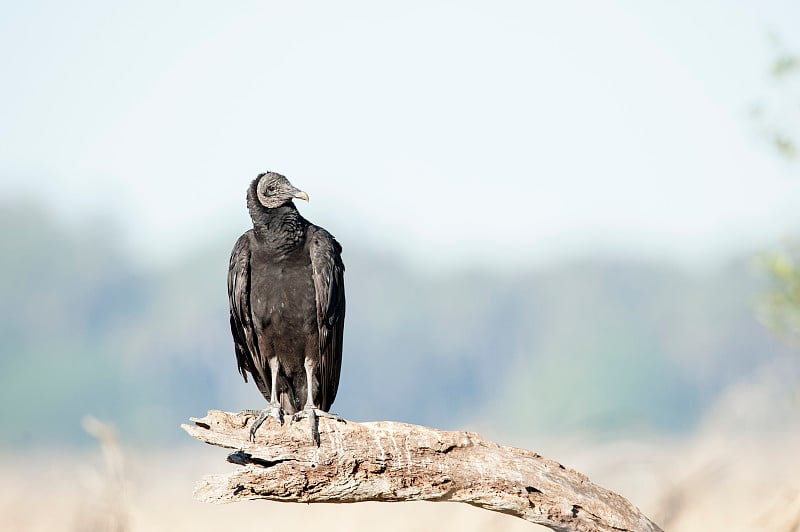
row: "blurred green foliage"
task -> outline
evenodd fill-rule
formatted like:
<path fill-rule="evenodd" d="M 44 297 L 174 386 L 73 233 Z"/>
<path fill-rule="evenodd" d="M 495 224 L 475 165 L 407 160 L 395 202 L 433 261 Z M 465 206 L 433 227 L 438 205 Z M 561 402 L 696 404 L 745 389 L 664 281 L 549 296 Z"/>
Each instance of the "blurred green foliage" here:
<path fill-rule="evenodd" d="M 776 56 L 769 68 L 769 76 L 771 83 L 770 93 L 762 96 L 759 103 L 755 104 L 752 109 L 752 114 L 764 135 L 776 150 L 779 155 L 789 161 L 796 161 L 800 155 L 800 134 L 797 127 L 800 122 L 800 57 L 796 53 L 785 48 L 778 38 L 773 36 L 772 40 L 776 50 Z"/>
<path fill-rule="evenodd" d="M 782 249 L 762 255 L 759 259 L 762 267 L 767 273 L 771 282 L 771 288 L 764 296 L 758 308 L 759 317 L 764 323 L 796 348 L 800 350 L 800 242 L 788 242 Z M 759 117 L 765 125 L 770 139 L 781 157 L 791 162 L 795 162 L 800 154 L 800 137 L 798 137 L 798 125 L 800 125 L 800 56 L 784 48 L 778 39 L 773 37 L 777 50 L 777 56 L 773 62 L 770 71 L 777 93 L 771 96 L 772 113 L 764 113 L 765 106 L 760 107 Z"/>
<path fill-rule="evenodd" d="M 794 347 L 800 349 L 800 243 L 786 244 L 783 249 L 763 256 L 760 259 L 764 269 L 768 272 L 771 282 L 771 288 L 765 295 L 759 307 L 759 316 L 764 323 L 786 340 Z"/>

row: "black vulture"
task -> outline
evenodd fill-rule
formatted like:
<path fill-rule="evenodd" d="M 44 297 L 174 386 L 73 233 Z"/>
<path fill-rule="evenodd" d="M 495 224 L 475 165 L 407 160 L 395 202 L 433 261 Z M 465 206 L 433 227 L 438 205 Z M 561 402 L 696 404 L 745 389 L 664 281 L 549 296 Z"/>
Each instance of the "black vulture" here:
<path fill-rule="evenodd" d="M 239 372 L 247 383 L 249 373 L 269 405 L 266 409 L 252 412 L 257 415 L 250 430 L 250 438 L 269 415 L 283 423 L 284 412 L 295 418 L 311 416 L 313 438 L 320 443 L 315 421 L 318 415 L 339 418 L 327 413 L 336 397 L 340 376 L 345 308 L 344 267 L 341 257 L 341 246 L 330 233 L 306 220 L 293 203 L 294 198 L 308 200 L 308 195 L 293 186 L 284 175 L 270 172 L 259 174 L 247 189 L 247 206 L 254 226 L 237 240 L 231 255 L 227 280 L 230 309 L 230 322 Z"/>

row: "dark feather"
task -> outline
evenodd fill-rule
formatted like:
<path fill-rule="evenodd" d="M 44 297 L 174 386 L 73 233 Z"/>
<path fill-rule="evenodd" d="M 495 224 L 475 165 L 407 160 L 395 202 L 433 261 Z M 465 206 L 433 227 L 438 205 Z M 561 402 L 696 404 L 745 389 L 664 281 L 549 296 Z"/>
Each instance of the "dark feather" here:
<path fill-rule="evenodd" d="M 250 293 L 250 241 L 252 237 L 252 229 L 241 236 L 237 241 L 231 254 L 227 281 L 230 311 L 230 324 L 235 347 L 238 369 L 246 383 L 248 379 L 248 372 L 252 374 L 257 385 L 262 392 L 269 393 L 268 383 L 264 381 L 254 367 L 253 358 L 258 356 L 258 347 L 252 322 L 249 297 Z"/>
<path fill-rule="evenodd" d="M 231 329 L 234 340 L 238 367 L 241 374 L 247 383 L 247 372 L 253 368 L 250 359 L 250 353 L 257 353 L 257 347 L 253 341 L 253 332 L 249 301 L 249 271 L 250 251 L 249 241 L 251 230 L 239 237 L 234 247 L 230 258 L 228 276 L 228 290 L 230 309 L 230 321 Z"/>
<path fill-rule="evenodd" d="M 341 259 L 341 246 L 326 230 L 312 225 L 308 230 L 309 248 L 314 275 L 314 283 L 316 294 L 317 320 L 319 331 L 320 370 L 321 408 L 327 411 L 335 399 L 338 387 L 342 358 L 342 345 L 345 310 L 344 265 Z"/>

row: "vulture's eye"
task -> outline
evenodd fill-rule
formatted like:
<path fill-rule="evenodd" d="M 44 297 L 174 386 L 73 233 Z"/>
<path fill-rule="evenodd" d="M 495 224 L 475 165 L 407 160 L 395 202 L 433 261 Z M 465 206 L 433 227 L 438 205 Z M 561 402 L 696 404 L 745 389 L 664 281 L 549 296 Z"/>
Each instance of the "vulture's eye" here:
<path fill-rule="evenodd" d="M 275 191 L 275 187 L 274 185 L 270 185 L 267 187 L 267 191 L 270 193 L 274 192 Z"/>

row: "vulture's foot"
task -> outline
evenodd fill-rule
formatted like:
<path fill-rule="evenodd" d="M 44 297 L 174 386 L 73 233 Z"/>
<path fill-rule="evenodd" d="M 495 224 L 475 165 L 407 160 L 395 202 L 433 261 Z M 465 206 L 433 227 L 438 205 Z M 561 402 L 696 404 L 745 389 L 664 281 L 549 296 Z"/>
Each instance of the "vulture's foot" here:
<path fill-rule="evenodd" d="M 292 415 L 292 420 L 297 421 L 306 417 L 310 420 L 312 441 L 319 447 L 320 445 L 320 438 L 318 426 L 318 418 L 323 417 L 335 420 L 339 422 L 346 423 L 344 419 L 337 415 L 312 407 L 307 407 L 302 410 L 297 412 Z"/>
<path fill-rule="evenodd" d="M 268 407 L 262 410 L 246 410 L 245 413 L 253 414 L 255 417 L 249 431 L 249 438 L 251 442 L 255 442 L 255 435 L 257 430 L 264 422 L 269 417 L 274 417 L 282 426 L 284 422 L 284 412 L 282 408 L 278 403 L 274 404 L 270 403 Z"/>
<path fill-rule="evenodd" d="M 339 422 L 346 423 L 346 420 L 338 415 L 315 408 L 311 407 L 308 407 L 291 415 L 293 421 L 298 421 L 307 417 L 312 418 L 312 416 L 317 418 L 321 417 L 325 418 L 332 419 Z"/>

